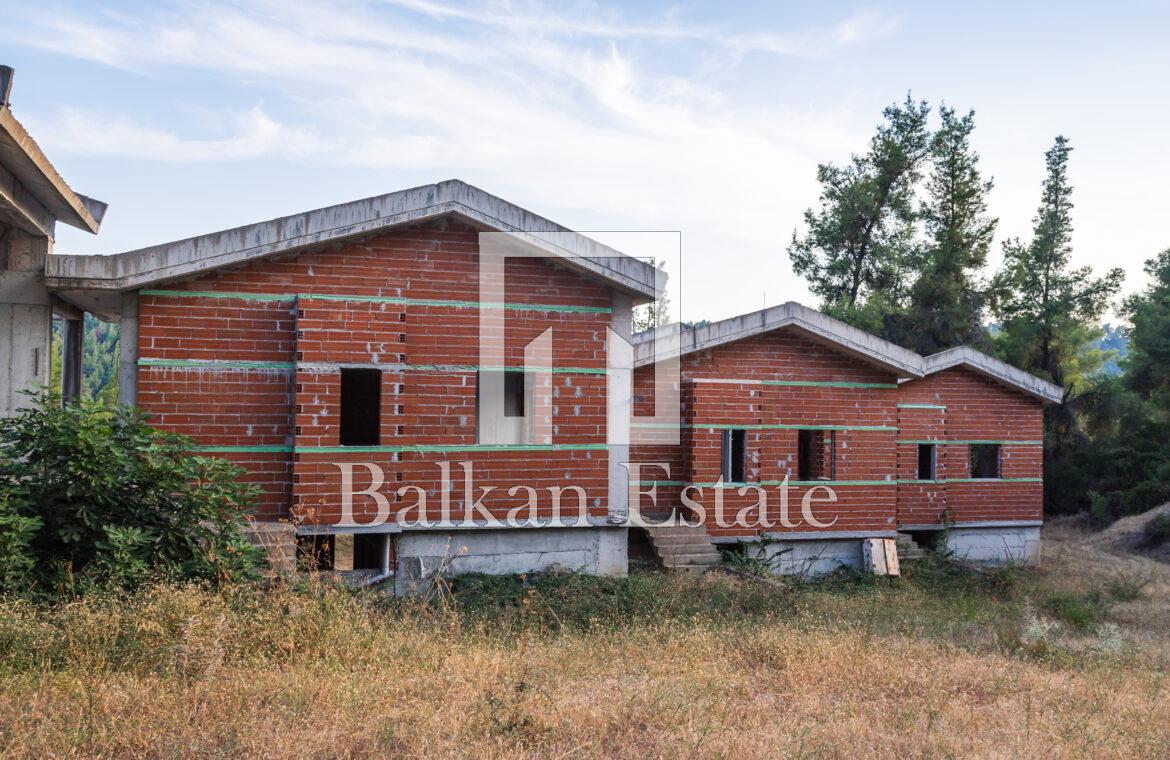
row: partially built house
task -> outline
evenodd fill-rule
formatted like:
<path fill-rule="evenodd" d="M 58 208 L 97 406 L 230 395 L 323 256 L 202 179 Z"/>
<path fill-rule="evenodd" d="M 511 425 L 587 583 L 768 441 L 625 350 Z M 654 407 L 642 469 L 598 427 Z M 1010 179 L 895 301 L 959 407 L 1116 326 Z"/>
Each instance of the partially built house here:
<path fill-rule="evenodd" d="M 0 346 L 9 368 L 0 385 L 0 414 L 23 402 L 18 391 L 48 380 L 51 317 L 66 319 L 63 382 L 67 398 L 80 389 L 82 315 L 120 322 L 120 399 L 148 411 L 156 427 L 188 435 L 202 453 L 230 459 L 262 490 L 255 520 L 294 533 L 307 561 L 372 582 L 392 578 L 403 592 L 438 568 L 506 574 L 559 566 L 595 573 L 625 574 L 631 528 L 640 518 L 689 520 L 658 546 L 661 556 L 698 545 L 704 558 L 717 557 L 711 545 L 767 542 L 783 559 L 779 569 L 816 570 L 859 564 L 863 539 L 942 536 L 961 554 L 982 560 L 1034 559 L 1042 514 L 1042 403 L 1059 399 L 1061 389 L 965 347 L 925 358 L 793 303 L 699 328 L 631 335 L 631 309 L 656 297 L 663 275 L 651 266 L 460 181 L 451 180 L 109 256 L 65 255 L 51 251 L 58 220 L 96 233 L 106 206 L 71 191 L 7 109 L 12 70 L 6 70 L 0 120 Z M 760 502 L 762 489 L 782 488 L 787 500 Z M 700 489 L 718 503 L 697 503 Z"/>
<path fill-rule="evenodd" d="M 813 572 L 861 564 L 863 539 L 908 536 L 929 544 L 945 544 L 959 556 L 981 561 L 1035 561 L 1039 549 L 1043 502 L 1043 404 L 1061 400 L 1061 388 L 965 346 L 926 358 L 794 302 L 691 329 L 662 329 L 636 335 L 634 406 L 639 419 L 652 417 L 657 396 L 676 397 L 681 411 L 676 439 L 673 423 L 665 423 L 664 442 L 635 445 L 631 457 L 640 464 L 638 511 L 660 521 L 674 514 L 699 522 L 716 544 L 765 543 L 782 571 Z M 666 463 L 670 471 L 649 464 Z"/>

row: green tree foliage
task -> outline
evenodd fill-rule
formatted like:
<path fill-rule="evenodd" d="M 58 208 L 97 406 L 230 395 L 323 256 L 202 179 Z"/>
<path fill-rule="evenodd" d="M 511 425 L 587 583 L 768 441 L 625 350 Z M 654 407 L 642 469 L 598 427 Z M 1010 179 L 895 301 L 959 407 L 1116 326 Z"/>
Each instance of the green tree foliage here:
<path fill-rule="evenodd" d="M 989 346 L 989 336 L 983 324 L 985 288 L 978 282 L 978 273 L 985 265 L 998 220 L 987 215 L 987 197 L 993 186 L 992 180 L 984 180 L 978 168 L 979 156 L 971 147 L 970 138 L 975 126 L 973 111 L 959 117 L 952 108 L 944 106 L 940 108 L 941 125 L 932 140 L 930 175 L 926 183 L 926 200 L 921 206 L 918 217 L 924 229 L 925 239 L 914 266 L 917 276 L 909 292 L 909 303 L 905 313 L 892 315 L 887 321 L 886 337 L 926 355 L 961 345 Z"/>
<path fill-rule="evenodd" d="M 258 489 L 237 480 L 243 471 L 225 460 L 194 456 L 191 442 L 185 438 L 148 427 L 141 412 L 129 407 L 108 408 L 97 402 L 79 401 L 62 405 L 57 394 L 42 391 L 35 406 L 0 421 L 0 576 L 37 581 L 41 591 L 84 588 L 91 585 L 131 586 L 151 576 L 223 581 L 248 574 L 256 558 L 243 532 L 245 516 Z M 24 573 L 21 557 L 32 560 L 35 573 Z"/>
<path fill-rule="evenodd" d="M 1004 360 L 1065 387 L 1065 400 L 1045 409 L 1045 500 L 1048 511 L 1065 511 L 1071 502 L 1085 503 L 1089 490 L 1071 491 L 1089 471 L 1068 472 L 1069 464 L 1081 460 L 1093 443 L 1085 431 L 1086 405 L 1101 407 L 1114 390 L 1107 382 L 1097 383 L 1092 395 L 1078 400 L 1077 395 L 1103 366 L 1106 356 L 1092 345 L 1102 337 L 1099 320 L 1120 288 L 1124 273 L 1117 268 L 1097 279 L 1089 267 L 1071 269 L 1072 189 L 1067 175 L 1071 145 L 1060 135 L 1046 155 L 1047 172 L 1031 241 L 1026 243 L 1014 238 L 1004 243 L 1004 265 L 992 282 L 992 308 L 1002 327 L 996 337 L 997 349 Z"/>
<path fill-rule="evenodd" d="M 1015 238 L 1004 243 L 1004 265 L 993 280 L 993 310 L 1002 328 L 996 339 L 1000 354 L 1006 361 L 1068 388 L 1101 366 L 1102 356 L 1082 350 L 1100 336 L 1099 320 L 1120 288 L 1124 275 L 1121 269 L 1113 269 L 1101 278 L 1092 277 L 1091 268 L 1070 269 L 1072 228 L 1072 189 L 1068 179 L 1068 164 L 1071 148 L 1066 138 L 1060 135 L 1046 155 L 1047 172 L 1032 240 L 1026 244 Z"/>
<path fill-rule="evenodd" d="M 634 334 L 667 324 L 670 320 L 671 303 L 668 291 L 664 288 L 658 298 L 653 302 L 636 307 L 633 313 L 632 330 Z M 663 259 L 653 262 L 658 269 L 663 269 L 666 263 Z"/>
<path fill-rule="evenodd" d="M 1145 270 L 1152 280 L 1147 289 L 1128 298 L 1125 303 L 1125 311 L 1132 324 L 1128 353 L 1125 363 L 1127 386 L 1151 404 L 1152 410 L 1162 423 L 1170 423 L 1170 248 L 1146 262 Z"/>
<path fill-rule="evenodd" d="M 867 329 L 880 330 L 882 315 L 902 304 L 913 245 L 914 189 L 932 145 L 927 123 L 930 109 L 926 102 L 916 102 L 908 95 L 904 103 L 888 106 L 865 155 L 855 155 L 847 165 L 821 164 L 816 175 L 821 186 L 820 210 L 808 209 L 804 215 L 806 230 L 803 237 L 795 233 L 788 250 L 794 272 L 806 278 L 826 312 Z"/>
<path fill-rule="evenodd" d="M 1089 381 L 1085 391 L 1070 399 L 1066 405 L 1075 424 L 1065 438 L 1056 440 L 1063 446 L 1058 455 L 1049 457 L 1046 483 L 1051 511 L 1078 511 L 1087 509 L 1101 522 L 1147 510 L 1170 500 L 1170 251 L 1165 251 L 1146 262 L 1146 271 L 1152 277 L 1149 287 L 1125 300 L 1124 312 L 1131 322 L 1127 356 L 1121 362 L 1124 373 L 1119 376 L 1100 375 Z"/>
<path fill-rule="evenodd" d="M 111 407 L 117 404 L 119 365 L 119 326 L 115 323 L 109 323 L 99 320 L 91 314 L 86 314 L 84 319 L 82 384 L 81 397 L 86 400 L 97 401 Z M 62 347 L 63 325 L 62 320 L 54 320 L 53 325 L 51 351 L 52 360 L 49 387 L 56 390 L 61 390 Z"/>

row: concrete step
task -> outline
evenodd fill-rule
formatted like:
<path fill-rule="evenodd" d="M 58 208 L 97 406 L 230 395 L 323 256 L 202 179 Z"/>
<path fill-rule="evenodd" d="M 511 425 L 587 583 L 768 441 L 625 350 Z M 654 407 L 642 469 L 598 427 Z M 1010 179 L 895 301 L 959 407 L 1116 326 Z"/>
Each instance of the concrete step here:
<path fill-rule="evenodd" d="M 684 573 L 692 575 L 702 575 L 711 569 L 712 565 L 684 565 L 680 566 L 669 566 L 666 568 L 668 572 L 677 573 Z"/>
<path fill-rule="evenodd" d="M 676 567 L 682 565 L 719 565 L 723 560 L 719 557 L 713 557 L 709 554 L 676 554 L 671 557 L 662 557 L 662 564 L 668 567 Z"/>
<path fill-rule="evenodd" d="M 715 547 L 707 540 L 696 538 L 688 539 L 652 540 L 653 547 L 662 551 L 669 551 L 697 549 L 709 549 L 715 552 Z"/>
<path fill-rule="evenodd" d="M 705 538 L 707 536 L 705 527 L 701 526 L 665 526 L 661 527 L 651 527 L 646 529 L 649 536 L 653 538 L 658 537 L 664 538 L 669 537 L 692 536 L 700 536 Z"/>
<path fill-rule="evenodd" d="M 916 542 L 910 535 L 899 533 L 896 538 L 898 554 L 901 560 L 916 559 L 925 556 L 926 550 Z"/>
<path fill-rule="evenodd" d="M 704 526 L 672 526 L 646 529 L 652 547 L 663 567 L 672 571 L 682 571 L 698 573 L 721 563 L 721 556 L 711 542 Z"/>
<path fill-rule="evenodd" d="M 697 536 L 671 536 L 669 537 L 651 537 L 651 541 L 655 546 L 664 548 L 678 546 L 710 546 L 709 538 Z"/>

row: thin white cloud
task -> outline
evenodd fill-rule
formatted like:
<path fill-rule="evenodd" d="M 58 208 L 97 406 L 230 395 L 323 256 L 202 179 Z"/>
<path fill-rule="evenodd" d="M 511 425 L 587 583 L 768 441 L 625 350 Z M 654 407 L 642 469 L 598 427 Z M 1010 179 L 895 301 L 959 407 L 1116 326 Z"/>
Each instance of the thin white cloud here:
<path fill-rule="evenodd" d="M 205 139 L 183 137 L 171 131 L 142 125 L 121 117 L 111 117 L 72 107 L 63 107 L 56 118 L 43 123 L 35 122 L 34 127 L 39 134 L 44 134 L 46 143 L 78 155 L 96 157 L 118 157 L 170 162 L 206 162 L 239 160 L 273 155 L 287 157 L 305 156 L 320 153 L 326 144 L 307 129 L 283 125 L 269 116 L 258 106 L 248 111 L 229 115 L 230 134 L 221 138 Z"/>
<path fill-rule="evenodd" d="M 56 155 L 64 152 L 196 163 L 267 157 L 313 164 L 426 171 L 432 179 L 459 177 L 550 214 L 572 209 L 619 227 L 686 230 L 688 250 L 715 254 L 687 260 L 697 284 L 725 274 L 722 262 L 732 253 L 761 260 L 755 280 L 774 282 L 774 298 L 805 298 L 803 286 L 789 275 L 783 247 L 803 208 L 816 198 L 815 162 L 824 155 L 845 155 L 865 139 L 835 114 L 737 103 L 697 74 L 657 68 L 641 58 L 637 40 L 651 39 L 712 47 L 731 58 L 752 51 L 816 57 L 888 32 L 894 22 L 870 12 L 856 13 L 824 28 L 779 35 L 747 34 L 694 27 L 666 18 L 659 24 L 631 23 L 583 5 L 579 13 L 550 11 L 543 6 L 483 5 L 471 9 L 406 0 L 382 6 L 344 2 L 306 7 L 272 2 L 244 5 L 220 1 L 153 10 L 132 18 L 113 14 L 73 15 L 59 9 L 22 15 L 24 41 L 56 52 L 160 78 L 171 65 L 246 81 L 277 109 L 220 113 L 216 129 L 161 125 L 162 116 L 137 117 L 122 104 L 110 104 L 119 115 L 67 108 L 36 123 L 38 138 Z M 724 316 L 743 306 L 730 291 L 724 303 L 684 317 Z"/>

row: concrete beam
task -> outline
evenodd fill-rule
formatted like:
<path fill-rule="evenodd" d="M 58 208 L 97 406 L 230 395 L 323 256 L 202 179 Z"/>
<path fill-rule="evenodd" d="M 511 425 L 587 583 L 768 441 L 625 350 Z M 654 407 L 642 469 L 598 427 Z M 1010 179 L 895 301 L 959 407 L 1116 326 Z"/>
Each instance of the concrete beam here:
<path fill-rule="evenodd" d="M 56 217 L 5 167 L 0 164 L 0 216 L 6 222 L 31 234 L 50 238 L 54 238 Z"/>
<path fill-rule="evenodd" d="M 1062 401 L 1064 396 L 1064 388 L 967 346 L 963 346 L 931 355 L 924 359 L 924 370 L 927 375 L 958 366 L 965 366 L 985 376 L 1047 402 L 1058 403 Z"/>
<path fill-rule="evenodd" d="M 788 302 L 781 305 L 723 320 L 699 328 L 682 328 L 677 339 L 671 333 L 681 330 L 677 324 L 635 334 L 635 367 L 642 366 L 678 355 L 682 356 L 785 328 L 794 329 L 819 342 L 829 345 L 839 351 L 886 370 L 901 378 L 922 377 L 922 357 L 916 353 L 795 302 Z M 673 347 L 668 351 L 655 353 L 655 344 L 659 339 Z"/>
<path fill-rule="evenodd" d="M 12 178 L 18 180 L 23 189 L 56 219 L 89 232 L 96 233 L 106 204 L 88 198 L 84 200 L 69 187 L 57 172 L 37 144 L 6 106 L 0 106 L 0 163 Z"/>
<path fill-rule="evenodd" d="M 56 255 L 47 263 L 46 276 L 50 288 L 85 290 L 131 290 L 239 264 L 270 255 L 296 252 L 314 246 L 379 233 L 396 227 L 454 215 L 483 230 L 507 232 L 577 270 L 601 279 L 645 302 L 656 294 L 654 267 L 463 182 L 450 180 L 433 184 L 111 256 Z"/>

